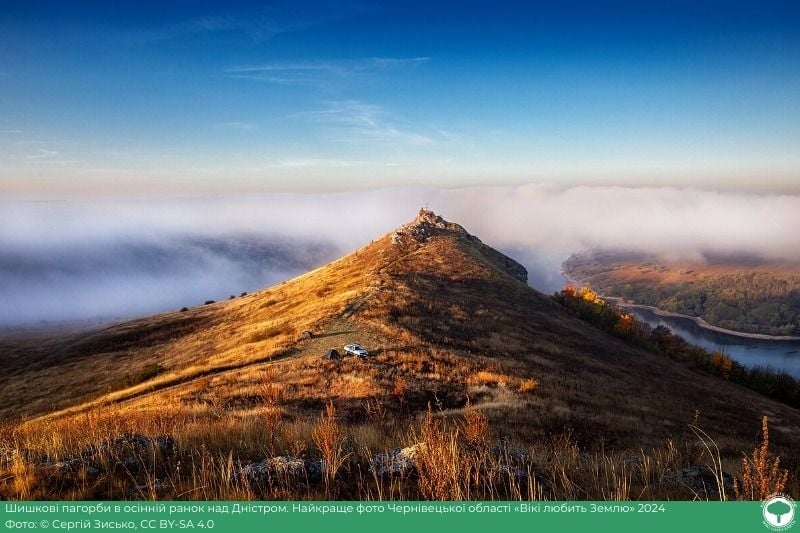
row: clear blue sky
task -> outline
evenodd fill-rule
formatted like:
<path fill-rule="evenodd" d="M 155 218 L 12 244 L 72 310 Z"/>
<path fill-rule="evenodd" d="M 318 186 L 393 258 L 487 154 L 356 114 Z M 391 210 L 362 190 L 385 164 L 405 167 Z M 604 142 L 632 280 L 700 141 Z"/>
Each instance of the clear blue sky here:
<path fill-rule="evenodd" d="M 328 2 L 54 2 L 0 1 L 0 192 L 96 194 L 183 194 L 276 189 L 334 189 L 405 184 L 454 185 L 543 181 L 559 184 L 598 183 L 800 190 L 800 3 L 794 1 L 476 2 L 364 2 L 343 0 Z"/>

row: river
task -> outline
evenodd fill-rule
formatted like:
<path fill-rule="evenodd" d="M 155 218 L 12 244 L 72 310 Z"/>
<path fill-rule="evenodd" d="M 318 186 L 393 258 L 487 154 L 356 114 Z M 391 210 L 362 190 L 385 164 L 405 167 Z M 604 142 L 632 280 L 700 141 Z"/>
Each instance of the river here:
<path fill-rule="evenodd" d="M 653 327 L 661 325 L 668 327 L 672 332 L 682 337 L 689 343 L 700 346 L 709 350 L 720 350 L 746 367 L 762 366 L 784 371 L 796 378 L 800 378 L 800 340 L 774 340 L 754 339 L 717 332 L 702 327 L 689 318 L 659 315 L 650 309 L 636 307 L 629 309 L 635 317 Z"/>

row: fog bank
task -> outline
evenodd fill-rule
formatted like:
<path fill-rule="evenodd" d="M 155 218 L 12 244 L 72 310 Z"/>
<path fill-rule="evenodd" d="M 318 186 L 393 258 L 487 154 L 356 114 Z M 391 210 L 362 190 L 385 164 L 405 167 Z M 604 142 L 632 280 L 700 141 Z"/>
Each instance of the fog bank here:
<path fill-rule="evenodd" d="M 0 325 L 49 321 L 131 316 L 192 305 L 267 286 L 329 261 L 412 219 L 423 205 L 460 224 L 488 244 L 516 258 L 529 269 L 531 285 L 550 293 L 564 282 L 558 273 L 561 262 L 571 253 L 592 248 L 620 249 L 660 255 L 667 258 L 700 260 L 707 255 L 746 255 L 800 263 L 800 195 L 764 195 L 679 188 L 593 187 L 587 186 L 564 188 L 536 184 L 516 187 L 490 187 L 451 189 L 409 188 L 333 194 L 274 194 L 193 199 L 136 200 L 114 199 L 35 201 L 10 198 L 0 199 Z"/>

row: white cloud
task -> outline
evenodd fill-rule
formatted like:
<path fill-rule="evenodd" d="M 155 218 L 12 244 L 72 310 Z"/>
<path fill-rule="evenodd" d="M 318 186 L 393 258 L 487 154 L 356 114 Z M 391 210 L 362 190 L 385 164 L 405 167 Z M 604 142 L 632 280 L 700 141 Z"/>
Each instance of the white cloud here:
<path fill-rule="evenodd" d="M 59 152 L 57 151 L 45 149 L 40 149 L 34 154 L 27 155 L 27 159 L 32 160 L 48 160 L 56 158 L 59 156 Z"/>
<path fill-rule="evenodd" d="M 366 165 L 366 161 L 338 159 L 312 158 L 289 158 L 277 161 L 269 166 L 276 168 L 308 168 L 312 167 L 329 168 L 348 168 Z"/>
<path fill-rule="evenodd" d="M 259 128 L 257 124 L 252 122 L 242 121 L 230 121 L 226 122 L 217 123 L 216 127 L 220 129 L 228 130 L 243 131 L 254 131 Z"/>
<path fill-rule="evenodd" d="M 734 192 L 718 192 L 689 188 L 661 187 L 579 186 L 566 188 L 537 185 L 504 188 L 480 188 L 456 190 L 445 195 L 444 202 L 452 218 L 469 220 L 481 234 L 509 246 L 534 248 L 561 255 L 592 247 L 624 249 L 683 258 L 698 258 L 707 253 L 746 253 L 770 258 L 800 261 L 800 219 L 800 195 L 768 195 Z"/>
<path fill-rule="evenodd" d="M 330 140 L 340 143 L 357 144 L 372 143 L 398 143 L 417 147 L 431 145 L 437 141 L 426 131 L 415 130 L 398 118 L 386 111 L 383 107 L 355 100 L 344 100 L 340 101 L 328 101 L 322 109 L 293 115 L 309 121 L 328 129 Z"/>
<path fill-rule="evenodd" d="M 312 9 L 294 2 L 277 1 L 258 8 L 249 8 L 242 10 L 235 10 L 225 13 L 212 13 L 194 18 L 156 27 L 144 28 L 130 33 L 125 36 L 135 42 L 146 43 L 213 33 L 222 33 L 239 34 L 256 43 L 264 42 L 282 34 L 307 30 L 315 27 L 345 19 L 367 12 L 374 11 L 375 7 L 367 4 L 331 2 L 329 6 L 323 2 Z"/>
<path fill-rule="evenodd" d="M 362 79 L 367 76 L 377 75 L 394 69 L 415 67 L 431 61 L 429 57 L 396 58 L 392 57 L 370 57 L 356 59 L 313 61 L 275 62 L 256 65 L 245 65 L 233 66 L 225 69 L 225 74 L 233 78 L 254 80 L 284 84 L 321 85 L 329 83 L 333 80 L 346 80 L 352 78 Z"/>
<path fill-rule="evenodd" d="M 344 77 L 345 73 L 334 64 L 288 63 L 286 64 L 276 64 L 253 66 L 243 66 L 231 67 L 225 70 L 226 75 L 231 78 L 262 81 L 280 84 L 295 84 L 302 85 L 322 83 L 331 76 Z"/>
<path fill-rule="evenodd" d="M 708 252 L 743 253 L 800 261 L 800 195 L 768 195 L 669 187 L 653 188 L 597 186 L 560 187 L 534 184 L 510 187 L 432 188 L 397 188 L 345 193 L 283 193 L 186 200 L 114 200 L 70 201 L 54 204 L 16 202 L 10 199 L 0 201 L 0 243 L 71 242 L 140 232 L 163 233 L 250 231 L 311 235 L 332 239 L 343 246 L 356 246 L 413 217 L 419 207 L 426 204 L 485 240 L 507 248 L 531 248 L 562 256 L 589 247 L 619 248 L 692 257 Z M 296 166 L 357 166 L 359 161 L 316 159 L 279 160 L 275 165 Z"/>

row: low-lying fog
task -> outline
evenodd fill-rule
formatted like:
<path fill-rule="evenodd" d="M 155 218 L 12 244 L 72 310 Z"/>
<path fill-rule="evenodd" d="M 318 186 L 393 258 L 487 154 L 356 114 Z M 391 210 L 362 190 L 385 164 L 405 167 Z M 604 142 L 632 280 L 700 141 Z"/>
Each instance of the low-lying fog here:
<path fill-rule="evenodd" d="M 423 205 L 462 225 L 490 245 L 514 257 L 528 268 L 531 285 L 549 294 L 564 285 L 559 265 L 571 253 L 589 248 L 621 249 L 656 254 L 676 259 L 702 259 L 706 254 L 744 255 L 800 262 L 800 195 L 762 195 L 677 188 L 644 188 L 588 186 L 566 188 L 530 184 L 526 186 L 452 189 L 408 188 L 332 194 L 272 194 L 199 199 L 139 200 L 104 199 L 43 201 L 0 199 L 0 325 L 6 326 L 51 321 L 119 318 L 196 305 L 274 284 L 335 258 L 412 219 Z"/>

